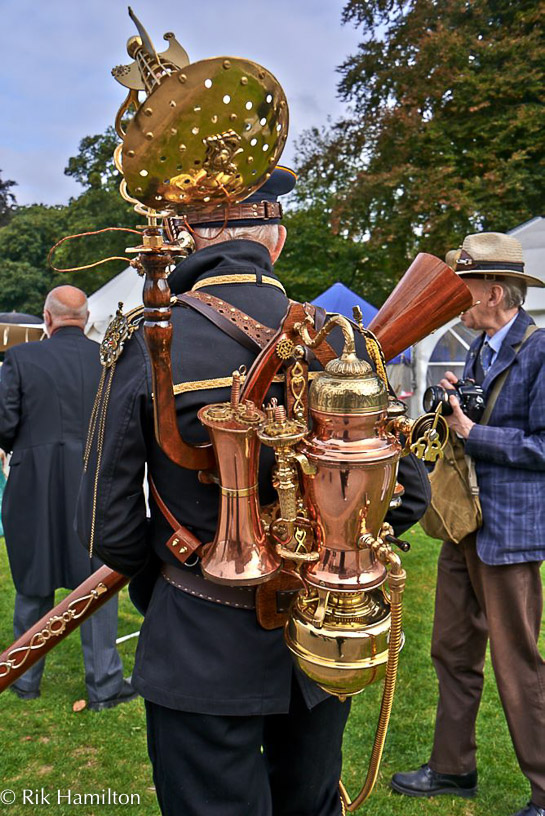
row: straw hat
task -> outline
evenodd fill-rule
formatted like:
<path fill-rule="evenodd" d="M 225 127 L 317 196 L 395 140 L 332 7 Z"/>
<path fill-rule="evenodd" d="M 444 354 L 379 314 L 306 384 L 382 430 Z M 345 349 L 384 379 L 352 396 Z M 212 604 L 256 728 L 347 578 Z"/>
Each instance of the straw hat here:
<path fill-rule="evenodd" d="M 445 262 L 452 270 L 456 270 L 456 264 L 461 252 L 461 248 L 450 250 L 445 254 Z"/>
<path fill-rule="evenodd" d="M 545 287 L 545 282 L 525 273 L 522 247 L 519 241 L 513 237 L 502 233 L 489 232 L 469 235 L 464 239 L 456 265 L 455 271 L 461 276 L 472 276 L 493 277 L 498 276 L 516 278 L 521 280 L 529 286 Z"/>

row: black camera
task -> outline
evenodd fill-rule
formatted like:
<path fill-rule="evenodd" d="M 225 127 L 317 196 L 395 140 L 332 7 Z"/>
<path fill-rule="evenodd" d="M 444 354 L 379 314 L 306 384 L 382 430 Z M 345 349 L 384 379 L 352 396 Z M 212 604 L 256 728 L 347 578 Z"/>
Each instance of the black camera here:
<path fill-rule="evenodd" d="M 439 385 L 428 387 L 424 393 L 423 402 L 424 410 L 429 413 L 433 412 L 442 404 L 442 415 L 452 415 L 452 408 L 449 402 L 449 398 L 452 394 L 458 399 L 461 409 L 468 418 L 477 423 L 482 417 L 485 407 L 483 389 L 471 379 L 460 379 L 454 384 L 452 389 L 445 389 Z"/>

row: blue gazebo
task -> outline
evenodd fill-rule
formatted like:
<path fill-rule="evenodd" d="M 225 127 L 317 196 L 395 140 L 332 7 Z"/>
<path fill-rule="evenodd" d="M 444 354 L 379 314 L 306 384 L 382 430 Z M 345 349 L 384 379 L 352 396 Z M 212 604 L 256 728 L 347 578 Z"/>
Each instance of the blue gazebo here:
<path fill-rule="evenodd" d="M 340 282 L 337 282 L 328 289 L 312 301 L 312 303 L 325 309 L 329 312 L 334 312 L 352 318 L 354 313 L 352 311 L 354 306 L 359 306 L 362 313 L 363 325 L 368 326 L 379 310 Z M 409 364 L 411 360 L 411 350 L 408 349 L 389 361 L 389 364 L 398 364 L 400 363 Z"/>

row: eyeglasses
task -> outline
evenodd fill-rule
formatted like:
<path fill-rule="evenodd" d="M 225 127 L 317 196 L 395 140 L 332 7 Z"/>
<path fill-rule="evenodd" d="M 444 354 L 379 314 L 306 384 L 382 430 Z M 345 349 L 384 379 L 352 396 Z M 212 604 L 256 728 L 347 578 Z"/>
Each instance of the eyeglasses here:
<path fill-rule="evenodd" d="M 471 306 L 467 309 L 461 312 L 459 315 L 460 318 L 468 312 L 473 308 L 481 303 L 480 299 L 476 301 L 474 301 Z"/>

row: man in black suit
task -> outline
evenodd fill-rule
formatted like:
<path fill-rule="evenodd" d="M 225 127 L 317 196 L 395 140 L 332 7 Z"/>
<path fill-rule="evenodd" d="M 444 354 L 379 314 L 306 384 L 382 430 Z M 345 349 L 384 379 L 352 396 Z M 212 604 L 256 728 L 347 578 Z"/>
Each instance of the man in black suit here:
<path fill-rule="evenodd" d="M 224 587 L 202 578 L 198 556 L 179 564 L 167 544 L 173 537 L 168 512 L 204 544 L 213 540 L 218 520 L 218 486 L 200 482 L 197 471 L 176 467 L 159 448 L 154 437 L 150 362 L 142 332 L 136 330 L 115 364 L 99 471 L 94 548 L 108 565 L 125 574 L 147 579 L 152 588 L 138 648 L 132 683 L 146 700 L 148 743 L 158 798 L 164 816 L 341 816 L 338 784 L 341 771 L 341 741 L 350 705 L 330 696 L 297 670 L 284 642 L 282 629 L 261 629 L 256 616 L 254 587 Z M 246 314 L 245 321 L 258 331 L 279 326 L 288 306 L 287 294 L 272 268 L 287 237 L 277 197 L 292 190 L 296 178 L 291 170 L 277 167 L 267 182 L 242 205 L 190 223 L 195 224 L 197 251 L 176 268 L 168 279 L 173 295 L 191 290 L 209 294 Z M 229 399 L 228 377 L 240 364 L 250 367 L 257 353 L 191 308 L 173 308 L 172 360 L 178 421 L 183 439 L 194 445 L 209 440 L 196 415 L 201 406 Z M 428 498 L 426 473 L 413 456 L 403 458 L 399 474 L 406 491 L 403 507 L 388 516 L 399 535 L 423 514 Z M 93 458 L 83 480 L 78 509 L 78 526 L 83 542 L 90 543 L 96 462 Z M 149 525 L 142 486 L 146 462 L 162 504 L 152 495 Z M 274 500 L 269 461 L 259 480 L 261 503 L 266 504 Z M 344 342 L 336 328 L 328 339 L 340 352 Z M 363 342 L 357 354 L 368 359 Z"/>
<path fill-rule="evenodd" d="M 16 591 L 14 618 L 14 632 L 17 639 L 54 605 L 54 593 L 57 588 L 75 588 L 101 565 L 98 559 L 91 559 L 83 552 L 75 534 L 73 520 L 83 461 L 84 442 L 101 371 L 98 345 L 86 338 L 83 331 L 88 317 L 86 293 L 72 286 L 58 286 L 49 293 L 44 304 L 44 322 L 48 340 L 19 345 L 7 351 L 0 379 L 0 447 L 12 453 L 9 476 L 3 499 L 2 514 L 9 560 Z M 81 626 L 81 635 L 89 709 L 109 708 L 137 695 L 130 684 L 123 679 L 122 664 L 115 645 L 117 630 L 117 600 L 109 603 Z M 21 699 L 38 698 L 44 663 L 42 659 L 10 687 Z"/>

